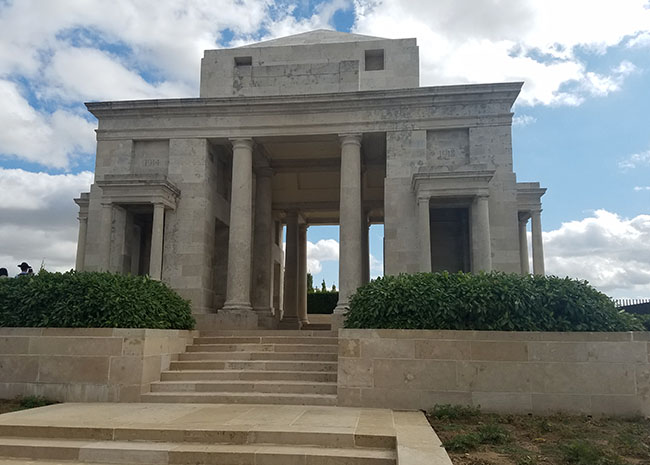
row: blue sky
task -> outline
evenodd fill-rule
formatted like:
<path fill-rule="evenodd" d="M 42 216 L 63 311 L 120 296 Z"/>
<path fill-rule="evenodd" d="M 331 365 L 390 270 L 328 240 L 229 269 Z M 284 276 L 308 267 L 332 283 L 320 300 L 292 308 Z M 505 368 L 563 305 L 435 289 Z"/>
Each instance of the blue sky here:
<path fill-rule="evenodd" d="M 320 28 L 328 28 L 390 38 L 417 37 L 420 48 L 421 86 L 480 82 L 525 81 L 524 88 L 516 105 L 513 138 L 514 167 L 519 181 L 538 181 L 549 190 L 544 197 L 543 227 L 548 272 L 589 280 L 604 291 L 619 297 L 650 297 L 650 123 L 650 3 L 646 0 L 546 0 L 435 0 L 357 0 L 287 1 L 253 0 L 183 3 L 171 0 L 117 0 L 108 3 L 85 0 L 0 0 L 0 143 L 0 263 L 14 275 L 21 260 L 52 269 L 69 269 L 74 262 L 77 228 L 74 197 L 88 189 L 94 168 L 94 118 L 85 110 L 84 101 L 187 97 L 198 96 L 199 62 L 204 49 L 235 46 Z M 310 260 L 317 284 L 324 278 L 329 285 L 337 281 L 336 227 L 311 227 L 309 232 Z M 373 275 L 380 273 L 382 256 L 382 227 L 371 227 Z"/>

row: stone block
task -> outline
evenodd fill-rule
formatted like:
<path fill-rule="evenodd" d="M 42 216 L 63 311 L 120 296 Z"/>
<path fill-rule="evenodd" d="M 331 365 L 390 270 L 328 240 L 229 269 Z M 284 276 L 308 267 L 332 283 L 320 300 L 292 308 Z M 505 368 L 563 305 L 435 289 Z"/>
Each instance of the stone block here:
<path fill-rule="evenodd" d="M 471 353 L 469 341 L 444 340 L 431 339 L 419 339 L 415 341 L 415 358 L 420 359 L 451 360 L 469 360 Z"/>
<path fill-rule="evenodd" d="M 0 354 L 6 354 L 4 355 L 15 354 L 28 354 L 29 340 L 31 338 L 24 336 L 5 336 L 0 338 Z"/>
<path fill-rule="evenodd" d="M 529 354 L 529 359 L 533 361 L 558 362 L 586 362 L 589 357 L 589 352 L 587 343 L 581 342 L 535 342 L 528 342 Z"/>
<path fill-rule="evenodd" d="M 109 357 L 57 356 L 40 356 L 38 360 L 39 362 L 39 382 L 47 382 L 54 383 L 58 382 L 73 383 L 107 383 L 109 376 Z"/>
<path fill-rule="evenodd" d="M 524 362 L 505 362 L 483 361 L 473 361 L 471 362 L 460 362 L 457 367 L 458 371 L 458 377 L 457 390 L 474 392 L 478 391 L 485 392 L 531 392 L 531 386 L 536 378 L 536 367 L 532 364 Z"/>
<path fill-rule="evenodd" d="M 447 361 L 383 359 L 373 360 L 373 372 L 374 386 L 378 388 L 387 388 L 409 390 L 456 390 L 456 363 Z"/>
<path fill-rule="evenodd" d="M 578 394 L 552 394 L 532 393 L 532 411 L 536 414 L 545 415 L 557 412 L 563 412 L 573 414 L 588 415 L 592 413 L 591 396 Z"/>
<path fill-rule="evenodd" d="M 20 382 L 34 382 L 38 381 L 39 373 L 39 362 L 38 357 L 25 355 L 6 355 L 0 354 L 0 381 L 13 383 Z"/>
<path fill-rule="evenodd" d="M 362 358 L 367 358 L 376 359 L 380 358 L 395 359 L 411 359 L 415 358 L 415 341 L 411 339 L 360 339 L 360 353 Z"/>
<path fill-rule="evenodd" d="M 636 369 L 634 364 L 612 363 L 587 363 L 583 364 L 569 363 L 541 363 L 536 365 L 538 376 L 534 391 L 549 393 L 584 394 L 632 395 L 636 394 Z"/>
<path fill-rule="evenodd" d="M 42 336 L 44 337 L 31 338 L 29 348 L 30 354 L 41 355 L 48 355 L 91 356 L 96 355 L 105 356 L 120 355 L 122 351 L 122 338 L 106 337 L 76 337 L 72 336 L 66 337 L 61 336 L 53 337 Z"/>
<path fill-rule="evenodd" d="M 110 362 L 110 369 L 108 381 L 111 384 L 133 385 L 142 383 L 143 361 L 141 357 L 133 356 L 120 356 L 118 357 L 111 357 Z"/>
<path fill-rule="evenodd" d="M 349 339 L 339 338 L 338 353 L 339 357 L 346 357 L 350 358 L 353 357 L 358 358 L 360 355 L 360 339 Z"/>
<path fill-rule="evenodd" d="M 471 349 L 471 360 L 499 361 L 528 361 L 528 352 L 527 343 L 510 341 L 505 342 L 501 341 L 473 341 L 470 343 Z"/>
<path fill-rule="evenodd" d="M 647 343 L 641 342 L 593 342 L 587 344 L 588 350 L 588 358 L 590 361 L 605 362 L 619 362 L 623 363 L 638 362 L 648 362 L 648 350 Z"/>
<path fill-rule="evenodd" d="M 338 385 L 344 387 L 371 387 L 374 385 L 373 360 L 368 359 L 350 358 L 339 358 L 338 365 Z"/>
<path fill-rule="evenodd" d="M 508 413 L 528 413 L 532 411 L 532 397 L 530 393 L 504 392 L 472 392 L 472 403 L 476 406 L 480 406 L 482 410 L 487 412 Z"/>

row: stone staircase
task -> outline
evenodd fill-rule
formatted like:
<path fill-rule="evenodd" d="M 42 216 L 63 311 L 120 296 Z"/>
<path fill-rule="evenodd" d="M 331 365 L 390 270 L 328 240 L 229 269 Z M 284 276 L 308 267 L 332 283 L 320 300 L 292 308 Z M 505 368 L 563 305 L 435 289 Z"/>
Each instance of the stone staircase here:
<path fill-rule="evenodd" d="M 330 331 L 261 331 L 222 331 L 203 333 L 179 356 L 179 360 L 172 362 L 169 370 L 162 373 L 160 382 L 152 383 L 151 392 L 142 396 L 142 402 L 189 403 L 229 403 L 307 405 L 336 405 L 338 344 L 337 333 Z"/>
<path fill-rule="evenodd" d="M 208 405 L 194 410 L 191 405 L 112 404 L 64 404 L 38 409 L 31 415 L 26 412 L 3 415 L 0 419 L 0 465 L 124 464 L 146 464 L 329 465 L 396 465 L 396 439 L 392 424 L 392 412 L 377 410 L 377 414 L 325 407 L 275 406 L 238 406 Z M 357 425 L 366 416 L 367 422 L 385 421 L 386 426 L 374 429 Z"/>

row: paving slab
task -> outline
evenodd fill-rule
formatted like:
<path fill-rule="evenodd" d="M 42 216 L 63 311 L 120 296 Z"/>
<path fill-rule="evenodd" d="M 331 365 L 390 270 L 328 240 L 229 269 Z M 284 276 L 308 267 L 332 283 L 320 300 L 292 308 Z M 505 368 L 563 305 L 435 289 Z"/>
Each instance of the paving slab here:
<path fill-rule="evenodd" d="M 203 444 L 215 448 L 219 443 L 224 447 L 240 445 L 257 452 L 258 448 L 291 447 L 293 451 L 285 450 L 286 455 L 319 448 L 329 449 L 332 455 L 348 453 L 345 448 L 360 448 L 396 451 L 399 465 L 417 465 L 424 463 L 435 465 L 450 465 L 446 452 L 421 412 L 400 412 L 384 409 L 289 405 L 227 404 L 164 404 L 66 403 L 0 415 L 0 438 L 11 443 L 12 437 L 46 441 L 64 440 L 70 446 L 82 447 L 89 462 L 103 454 L 112 454 L 111 442 L 130 440 L 159 442 L 148 451 L 151 456 L 173 449 L 162 445 L 162 441 L 176 444 L 193 443 L 195 448 Z M 41 457 L 50 460 L 60 457 Z"/>

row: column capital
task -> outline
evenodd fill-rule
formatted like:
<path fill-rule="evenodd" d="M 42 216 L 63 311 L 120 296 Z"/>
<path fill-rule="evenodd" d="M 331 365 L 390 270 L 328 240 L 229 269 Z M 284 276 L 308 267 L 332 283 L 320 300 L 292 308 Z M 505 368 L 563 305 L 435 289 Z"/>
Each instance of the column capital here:
<path fill-rule="evenodd" d="M 524 223 L 528 223 L 526 222 L 530 219 L 531 215 L 529 211 L 519 211 L 518 214 L 518 218 L 519 222 Z"/>
<path fill-rule="evenodd" d="M 243 137 L 239 138 L 231 138 L 228 140 L 232 143 L 233 149 L 240 148 L 247 148 L 252 150 L 254 143 L 253 138 L 248 138 Z"/>
<path fill-rule="evenodd" d="M 531 216 L 536 215 L 541 215 L 542 210 L 543 211 L 541 207 L 537 208 L 533 208 L 532 210 L 531 208 L 529 212 Z"/>
<path fill-rule="evenodd" d="M 478 193 L 475 197 L 476 200 L 479 201 L 485 201 L 489 200 L 489 194 L 487 193 Z"/>
<path fill-rule="evenodd" d="M 349 134 L 339 134 L 339 138 L 342 146 L 343 145 L 350 144 L 354 144 L 360 146 L 361 144 L 362 134 L 360 133 L 351 133 Z"/>
<path fill-rule="evenodd" d="M 426 196 L 419 196 L 417 199 L 417 204 L 419 205 L 423 203 L 430 204 L 431 198 L 432 197 Z"/>

